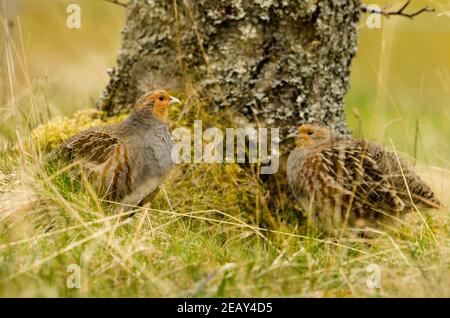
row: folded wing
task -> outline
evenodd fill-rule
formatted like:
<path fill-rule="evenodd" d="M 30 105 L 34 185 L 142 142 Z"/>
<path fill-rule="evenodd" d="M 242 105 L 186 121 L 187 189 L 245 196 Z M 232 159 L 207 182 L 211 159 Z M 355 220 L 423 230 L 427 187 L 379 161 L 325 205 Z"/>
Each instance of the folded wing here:
<path fill-rule="evenodd" d="M 99 193 L 103 194 L 107 198 L 115 200 L 120 200 L 132 191 L 133 185 L 133 172 L 126 144 L 118 137 L 107 131 L 100 129 L 90 129 L 82 132 L 72 137 L 61 145 L 58 152 L 70 160 L 79 160 L 83 165 L 91 182 Z"/>

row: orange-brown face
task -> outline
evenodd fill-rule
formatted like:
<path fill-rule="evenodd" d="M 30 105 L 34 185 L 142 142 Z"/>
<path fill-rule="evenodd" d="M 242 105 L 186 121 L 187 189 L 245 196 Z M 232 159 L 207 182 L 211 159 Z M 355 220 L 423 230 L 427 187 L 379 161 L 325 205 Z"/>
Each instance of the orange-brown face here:
<path fill-rule="evenodd" d="M 325 127 L 311 124 L 302 124 L 298 129 L 298 137 L 296 141 L 296 147 L 308 147 L 313 146 L 322 142 L 329 140 L 331 137 L 331 133 L 329 129 Z"/>
<path fill-rule="evenodd" d="M 142 96 L 139 100 L 136 106 L 136 109 L 143 109 L 150 106 L 151 112 L 157 117 L 164 121 L 167 119 L 167 114 L 169 106 L 176 103 L 180 103 L 180 100 L 170 95 L 164 90 L 156 90 L 148 93 Z"/>

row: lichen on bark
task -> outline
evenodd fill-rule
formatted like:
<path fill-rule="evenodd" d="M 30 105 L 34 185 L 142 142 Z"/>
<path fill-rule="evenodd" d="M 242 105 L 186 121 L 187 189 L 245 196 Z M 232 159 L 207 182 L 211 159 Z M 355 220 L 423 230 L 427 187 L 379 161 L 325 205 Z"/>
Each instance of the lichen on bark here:
<path fill-rule="evenodd" d="M 123 31 L 123 40 L 116 67 L 110 71 L 111 79 L 99 101 L 99 107 L 111 114 L 129 109 L 141 93 L 159 87 L 180 91 L 195 89 L 198 95 L 208 99 L 211 111 L 220 111 L 227 108 L 242 114 L 251 122 L 257 121 L 265 126 L 280 127 L 283 139 L 302 122 L 322 122 L 342 132 L 348 132 L 343 107 L 343 101 L 348 88 L 350 66 L 357 47 L 357 25 L 360 9 L 360 0 L 330 0 L 326 1 L 310 0 L 297 1 L 279 0 L 230 0 L 226 1 L 206 0 L 176 0 L 172 1 L 146 0 L 132 0 L 128 6 L 126 24 Z"/>

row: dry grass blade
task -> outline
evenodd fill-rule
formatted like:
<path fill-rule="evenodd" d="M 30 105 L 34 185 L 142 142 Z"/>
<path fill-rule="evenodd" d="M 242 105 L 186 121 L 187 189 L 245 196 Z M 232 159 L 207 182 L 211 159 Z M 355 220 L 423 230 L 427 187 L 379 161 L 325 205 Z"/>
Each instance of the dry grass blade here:
<path fill-rule="evenodd" d="M 417 207 L 414 202 L 408 183 L 404 174 L 402 166 L 393 142 L 392 139 L 390 141 L 397 159 L 398 164 L 400 168 L 403 179 L 410 199 L 410 201 L 415 210 L 418 214 L 435 242 L 438 247 L 439 243 L 436 238 L 433 232 L 429 226 L 428 223 L 423 216 L 423 215 Z"/>

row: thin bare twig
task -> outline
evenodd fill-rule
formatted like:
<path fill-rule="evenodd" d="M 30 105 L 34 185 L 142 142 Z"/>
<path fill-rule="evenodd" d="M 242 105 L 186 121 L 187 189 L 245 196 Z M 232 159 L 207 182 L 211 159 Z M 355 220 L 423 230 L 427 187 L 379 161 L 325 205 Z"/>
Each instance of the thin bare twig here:
<path fill-rule="evenodd" d="M 114 4 L 124 7 L 126 7 L 128 3 L 124 3 L 119 1 L 120 0 L 102 0 L 113 4 Z"/>
<path fill-rule="evenodd" d="M 387 7 L 386 6 L 382 9 L 377 10 L 372 7 L 369 6 L 364 4 L 361 6 L 361 11 L 364 13 L 371 13 L 380 14 L 384 16 L 389 17 L 394 15 L 406 17 L 411 19 L 418 15 L 419 15 L 425 12 L 435 12 L 435 9 L 431 7 L 427 6 L 424 7 L 415 12 L 411 13 L 407 13 L 403 11 L 409 6 L 411 0 L 407 0 L 403 6 L 399 9 L 395 11 L 387 11 Z"/>

